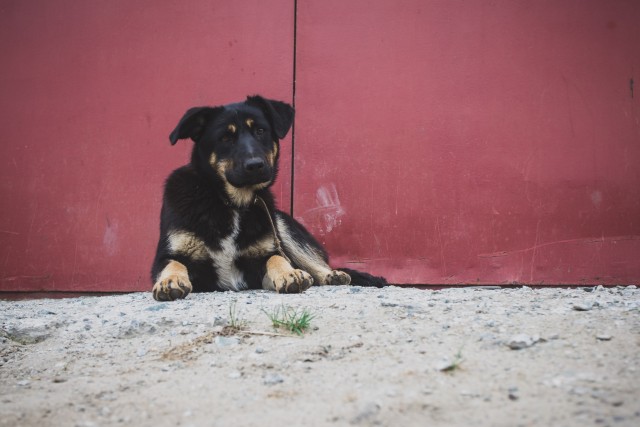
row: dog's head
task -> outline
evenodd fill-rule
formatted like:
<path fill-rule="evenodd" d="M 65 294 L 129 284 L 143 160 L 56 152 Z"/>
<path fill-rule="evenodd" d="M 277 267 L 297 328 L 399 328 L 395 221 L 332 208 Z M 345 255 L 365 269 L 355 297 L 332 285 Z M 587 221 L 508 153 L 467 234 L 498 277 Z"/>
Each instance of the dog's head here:
<path fill-rule="evenodd" d="M 230 199 L 239 206 L 246 205 L 253 201 L 254 192 L 270 186 L 276 178 L 279 154 L 279 140 L 285 137 L 293 122 L 294 110 L 290 105 L 258 96 L 249 96 L 245 102 L 215 107 L 196 107 L 188 110 L 170 135 L 170 141 L 173 146 L 179 139 L 190 138 L 195 142 L 192 160 L 199 169 L 204 171 L 214 178 L 220 178 Z"/>

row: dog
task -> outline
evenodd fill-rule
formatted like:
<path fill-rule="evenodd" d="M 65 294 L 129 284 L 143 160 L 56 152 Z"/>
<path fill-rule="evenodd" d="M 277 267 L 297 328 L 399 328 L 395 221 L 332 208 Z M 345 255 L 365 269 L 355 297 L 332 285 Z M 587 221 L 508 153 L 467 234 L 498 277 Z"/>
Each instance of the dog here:
<path fill-rule="evenodd" d="M 184 298 L 192 292 L 265 289 L 281 293 L 300 293 L 315 285 L 334 285 L 385 286 L 386 279 L 349 269 L 333 269 L 329 267 L 327 253 L 308 231 L 292 217 L 276 209 L 270 188 L 276 179 L 280 152 L 279 141 L 285 137 L 293 124 L 294 110 L 289 104 L 255 95 L 242 102 L 217 107 L 195 107 L 187 110 L 169 137 L 172 146 L 182 139 L 191 138 L 194 142 L 190 163 L 173 171 L 166 180 L 160 222 L 160 236 L 151 272 L 153 297 L 161 302 Z"/>

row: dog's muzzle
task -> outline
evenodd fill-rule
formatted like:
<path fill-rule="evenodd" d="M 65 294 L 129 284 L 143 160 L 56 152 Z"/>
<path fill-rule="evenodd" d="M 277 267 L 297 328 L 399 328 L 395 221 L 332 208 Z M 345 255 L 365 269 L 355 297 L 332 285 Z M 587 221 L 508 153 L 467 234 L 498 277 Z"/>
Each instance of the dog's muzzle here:
<path fill-rule="evenodd" d="M 269 183 L 272 179 L 272 168 L 264 158 L 260 157 L 250 157 L 227 173 L 227 179 L 229 183 L 235 187 L 240 188 Z"/>
<path fill-rule="evenodd" d="M 245 161 L 243 165 L 244 170 L 246 174 L 251 175 L 257 175 L 263 173 L 264 169 L 267 165 L 266 161 L 259 157 L 254 157 Z"/>

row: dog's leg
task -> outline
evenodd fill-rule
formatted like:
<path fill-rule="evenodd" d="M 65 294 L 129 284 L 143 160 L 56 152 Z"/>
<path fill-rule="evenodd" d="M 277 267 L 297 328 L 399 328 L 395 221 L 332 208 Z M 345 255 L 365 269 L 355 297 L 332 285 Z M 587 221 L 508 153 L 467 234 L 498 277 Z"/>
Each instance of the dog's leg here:
<path fill-rule="evenodd" d="M 154 299 L 161 301 L 170 301 L 186 297 L 192 290 L 192 285 L 189 279 L 187 268 L 181 263 L 172 259 L 165 267 L 160 274 L 152 290 Z"/>
<path fill-rule="evenodd" d="M 274 255 L 269 258 L 266 264 L 266 273 L 263 278 L 262 284 L 264 289 L 273 290 L 279 293 L 300 293 L 305 291 L 313 284 L 314 280 L 312 276 L 305 271 L 293 268 L 286 259 L 278 255 Z"/>
<path fill-rule="evenodd" d="M 292 219 L 281 214 L 277 219 L 278 229 L 284 245 L 286 253 L 291 259 L 294 264 L 310 274 L 314 278 L 316 285 L 349 285 L 351 281 L 351 277 L 346 273 L 341 271 L 331 269 L 326 260 L 326 256 L 321 247 L 306 230 Z"/>
<path fill-rule="evenodd" d="M 309 272 L 314 279 L 317 285 L 321 285 L 340 286 L 349 285 L 351 281 L 351 277 L 347 273 L 336 270 L 332 270 L 330 266 L 321 258 L 312 252 L 301 247 L 294 246 L 294 250 L 292 250 L 291 256 L 295 263 L 305 270 Z"/>

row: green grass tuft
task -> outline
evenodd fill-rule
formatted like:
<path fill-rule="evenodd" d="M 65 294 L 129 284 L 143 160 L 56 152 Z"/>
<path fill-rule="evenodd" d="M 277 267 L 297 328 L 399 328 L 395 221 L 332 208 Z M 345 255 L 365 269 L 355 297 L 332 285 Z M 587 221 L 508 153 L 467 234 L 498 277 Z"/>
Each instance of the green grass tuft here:
<path fill-rule="evenodd" d="M 246 326 L 246 322 L 240 318 L 237 307 L 237 300 L 233 299 L 229 306 L 229 318 L 227 324 L 227 328 L 237 331 L 243 330 Z"/>
<path fill-rule="evenodd" d="M 306 308 L 300 311 L 297 309 L 287 306 L 281 305 L 283 306 L 277 308 L 270 312 L 263 309 L 263 311 L 270 319 L 274 328 L 279 329 L 285 329 L 296 334 L 301 335 L 310 327 L 311 321 L 315 316 L 309 312 Z"/>

